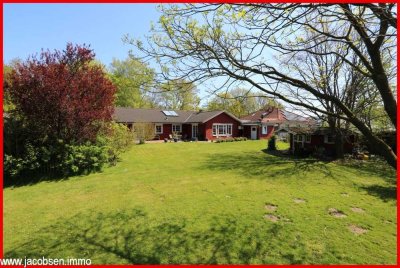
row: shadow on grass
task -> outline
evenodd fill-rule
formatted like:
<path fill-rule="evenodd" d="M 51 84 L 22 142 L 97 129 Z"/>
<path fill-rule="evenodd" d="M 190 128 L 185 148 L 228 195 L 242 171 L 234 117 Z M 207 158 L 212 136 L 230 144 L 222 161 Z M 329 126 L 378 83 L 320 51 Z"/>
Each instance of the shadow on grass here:
<path fill-rule="evenodd" d="M 393 201 L 397 199 L 397 189 L 396 185 L 383 186 L 381 185 L 373 185 L 369 186 L 361 186 L 360 189 L 367 191 L 368 194 L 379 198 L 383 200 L 384 202 Z"/>
<path fill-rule="evenodd" d="M 285 178 L 292 175 L 303 176 L 310 172 L 320 172 L 324 177 L 335 178 L 327 162 L 311 158 L 297 158 L 283 154 L 279 151 L 271 152 L 267 150 L 262 150 L 263 153 L 257 152 L 253 153 L 249 152 L 237 154 L 230 154 L 222 153 L 213 155 L 203 164 L 202 168 L 207 168 L 213 170 L 235 170 L 246 176 L 270 177 Z"/>
<path fill-rule="evenodd" d="M 16 188 L 24 186 L 31 186 L 41 182 L 58 182 L 67 180 L 71 178 L 72 177 L 83 177 L 88 175 L 91 173 L 87 173 L 87 174 L 74 175 L 68 176 L 55 175 L 47 174 L 48 175 L 42 174 L 38 175 L 32 174 L 26 174 L 20 177 L 16 178 L 9 179 L 5 178 L 3 186 L 4 190 L 6 188 L 12 188 L 10 187 Z M 100 172 L 102 171 L 97 171 Z"/>
<path fill-rule="evenodd" d="M 337 161 L 338 164 L 351 169 L 357 174 L 378 176 L 383 178 L 387 182 L 392 184 L 396 184 L 396 170 L 387 164 L 387 162 L 381 159 L 370 160 L 366 161 L 362 161 L 354 159 L 350 159 L 343 161 Z"/>
<path fill-rule="evenodd" d="M 142 210 L 136 209 L 129 212 L 118 212 L 106 214 L 77 215 L 66 221 L 60 221 L 42 230 L 34 235 L 32 240 L 5 253 L 5 258 L 38 258 L 43 256 L 49 258 L 91 258 L 93 263 L 106 263 L 155 264 L 221 264 L 240 263 L 244 264 L 253 263 L 282 263 L 301 264 L 312 259 L 312 252 L 308 253 L 303 242 L 286 230 L 287 226 L 283 225 L 264 222 L 261 215 L 260 224 L 240 220 L 228 215 L 222 215 L 217 218 L 212 218 L 207 226 L 201 230 L 193 230 L 193 222 L 183 220 L 167 219 L 163 221 L 151 219 Z"/>

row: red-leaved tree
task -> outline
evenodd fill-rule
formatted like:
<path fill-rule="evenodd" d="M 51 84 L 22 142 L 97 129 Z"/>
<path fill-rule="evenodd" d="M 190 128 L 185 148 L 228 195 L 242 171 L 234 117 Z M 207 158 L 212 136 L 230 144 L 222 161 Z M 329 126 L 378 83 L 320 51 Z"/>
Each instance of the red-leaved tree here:
<path fill-rule="evenodd" d="M 100 66 L 93 63 L 95 54 L 86 46 L 67 44 L 66 49 L 62 51 L 42 51 L 39 57 L 34 56 L 23 62 L 18 63 L 10 75 L 9 83 L 6 87 L 16 108 L 16 112 L 39 138 L 61 139 L 68 143 L 80 143 L 94 139 L 100 127 L 101 123 L 112 119 L 115 88 Z"/>

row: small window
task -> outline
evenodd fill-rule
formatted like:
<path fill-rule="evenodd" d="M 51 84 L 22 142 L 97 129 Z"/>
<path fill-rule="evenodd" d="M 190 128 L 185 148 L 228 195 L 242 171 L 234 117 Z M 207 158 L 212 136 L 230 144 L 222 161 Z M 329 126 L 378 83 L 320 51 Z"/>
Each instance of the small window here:
<path fill-rule="evenodd" d="M 324 142 L 330 144 L 334 143 L 334 136 L 330 134 L 326 135 L 324 137 Z"/>
<path fill-rule="evenodd" d="M 161 124 L 156 124 L 155 127 L 155 134 L 162 134 L 163 132 L 163 125 Z"/>
<path fill-rule="evenodd" d="M 229 135 L 232 135 L 232 125 L 227 125 L 227 133 L 225 134 Z"/>
<path fill-rule="evenodd" d="M 311 135 L 307 134 L 306 137 L 306 142 L 309 143 L 311 142 Z"/>
<path fill-rule="evenodd" d="M 268 130 L 267 126 L 262 126 L 262 134 L 264 135 L 268 134 Z"/>
<path fill-rule="evenodd" d="M 181 131 L 181 125 L 172 125 L 172 132 L 180 133 Z"/>
<path fill-rule="evenodd" d="M 295 141 L 298 142 L 302 142 L 304 139 L 303 135 L 304 137 L 304 135 L 297 134 L 296 136 L 295 134 Z"/>

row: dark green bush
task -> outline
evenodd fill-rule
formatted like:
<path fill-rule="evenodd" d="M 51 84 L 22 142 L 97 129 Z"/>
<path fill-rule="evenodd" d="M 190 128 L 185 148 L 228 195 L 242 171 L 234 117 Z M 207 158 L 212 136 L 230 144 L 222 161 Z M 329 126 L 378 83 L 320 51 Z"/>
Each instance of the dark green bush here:
<path fill-rule="evenodd" d="M 64 144 L 61 139 L 56 142 L 40 146 L 26 143 L 23 149 L 24 154 L 19 156 L 5 154 L 4 161 L 4 184 L 7 186 L 28 183 L 40 177 L 64 177 L 74 175 L 85 174 L 101 170 L 102 167 L 109 162 L 108 148 L 97 144 L 92 144 L 89 142 L 79 145 Z"/>

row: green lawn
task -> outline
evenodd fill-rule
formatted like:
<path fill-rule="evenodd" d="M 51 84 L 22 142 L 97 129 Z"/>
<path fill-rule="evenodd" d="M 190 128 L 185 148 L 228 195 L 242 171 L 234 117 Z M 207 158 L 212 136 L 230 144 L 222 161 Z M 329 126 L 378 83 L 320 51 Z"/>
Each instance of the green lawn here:
<path fill-rule="evenodd" d="M 35 185 L 4 189 L 4 248 L 6 257 L 91 258 L 93 263 L 279 263 L 349 263 L 396 264 L 396 173 L 382 163 L 369 162 L 359 166 L 346 164 L 320 162 L 309 159 L 298 160 L 272 155 L 263 151 L 267 141 L 248 141 L 228 143 L 178 143 L 137 145 L 124 155 L 120 163 L 99 173 L 56 182 L 42 182 Z M 335 217 L 328 211 L 333 208 L 348 217 Z M 363 234 L 356 234 L 350 231 L 349 226 L 362 228 Z M 351 208 L 361 208 L 364 212 L 355 212 Z"/>

